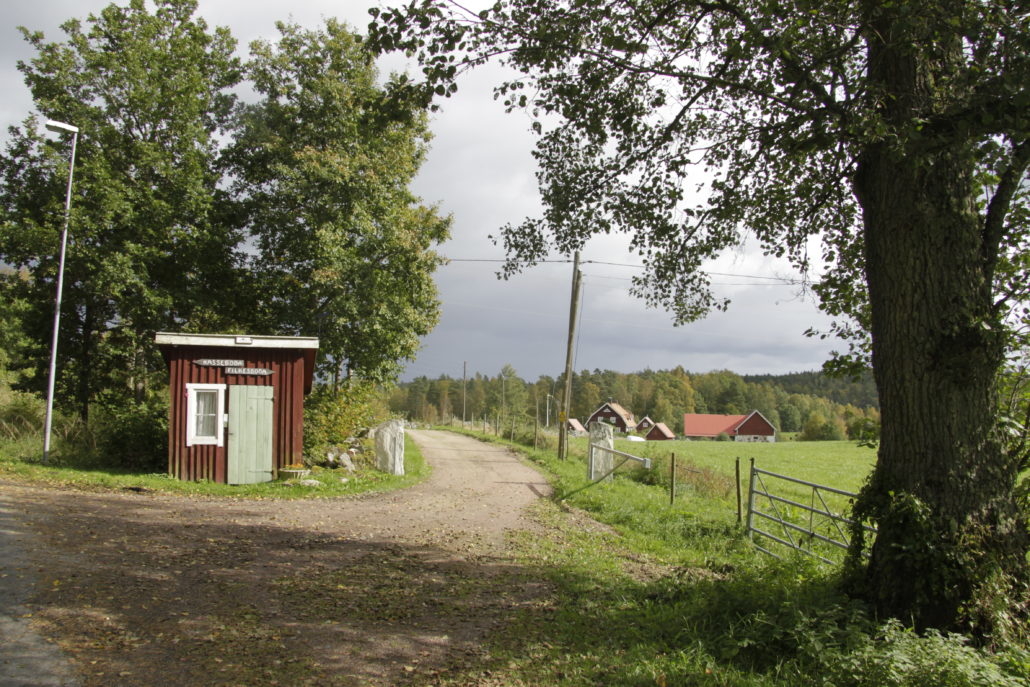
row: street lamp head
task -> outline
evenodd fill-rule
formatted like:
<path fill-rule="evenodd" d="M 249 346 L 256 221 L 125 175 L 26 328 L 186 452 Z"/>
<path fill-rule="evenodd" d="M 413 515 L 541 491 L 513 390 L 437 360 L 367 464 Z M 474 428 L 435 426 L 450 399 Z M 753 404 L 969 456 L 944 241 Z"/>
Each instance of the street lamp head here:
<path fill-rule="evenodd" d="M 62 122 L 54 120 L 48 120 L 45 125 L 48 130 L 58 133 L 71 133 L 75 134 L 79 132 L 78 127 Z"/>

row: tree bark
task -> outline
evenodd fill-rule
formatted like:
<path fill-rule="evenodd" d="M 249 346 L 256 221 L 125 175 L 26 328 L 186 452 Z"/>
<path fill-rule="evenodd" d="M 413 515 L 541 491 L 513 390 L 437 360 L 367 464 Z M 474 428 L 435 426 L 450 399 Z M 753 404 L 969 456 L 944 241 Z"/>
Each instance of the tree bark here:
<path fill-rule="evenodd" d="M 871 518 L 880 528 L 866 566 L 854 546 L 850 563 L 861 571 L 862 592 L 881 615 L 897 617 L 920 628 L 965 629 L 988 635 L 1004 630 L 994 625 L 999 605 L 1018 605 L 1019 585 L 1027 580 L 1027 526 L 1014 494 L 1019 465 L 1006 454 L 996 427 L 997 376 L 1004 359 L 1004 341 L 993 304 L 990 260 L 985 260 L 983 226 L 976 207 L 975 156 L 969 144 L 908 146 L 887 141 L 869 146 L 860 157 L 854 184 L 863 212 L 866 277 L 870 302 L 873 365 L 883 421 L 878 463 L 855 508 L 857 516 Z M 884 115 L 895 127 L 932 107 L 932 63 L 916 53 L 918 41 L 906 41 L 891 33 L 895 27 L 883 22 L 873 34 L 884 42 L 870 46 L 870 79 L 886 91 Z"/>

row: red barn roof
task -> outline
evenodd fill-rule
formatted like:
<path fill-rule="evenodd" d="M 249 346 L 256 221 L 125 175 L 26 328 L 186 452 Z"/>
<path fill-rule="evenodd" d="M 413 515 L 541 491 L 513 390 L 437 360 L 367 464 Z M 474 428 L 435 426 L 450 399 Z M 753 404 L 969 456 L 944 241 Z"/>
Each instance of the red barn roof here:
<path fill-rule="evenodd" d="M 756 410 L 746 415 L 690 414 L 684 414 L 684 435 L 698 437 L 716 437 L 724 433 L 731 437 L 736 436 L 743 425 L 747 424 L 745 434 L 766 435 L 775 435 L 775 428 Z"/>

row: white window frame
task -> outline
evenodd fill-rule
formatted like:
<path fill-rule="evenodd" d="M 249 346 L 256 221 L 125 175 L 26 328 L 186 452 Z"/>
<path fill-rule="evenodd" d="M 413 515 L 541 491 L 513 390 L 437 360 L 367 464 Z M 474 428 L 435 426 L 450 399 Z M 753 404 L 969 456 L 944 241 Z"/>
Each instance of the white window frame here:
<path fill-rule="evenodd" d="M 186 446 L 201 445 L 211 445 L 224 446 L 225 402 L 226 384 L 198 383 L 186 383 L 187 397 L 187 415 Z M 216 436 L 196 436 L 197 391 L 217 391 L 217 397 Z"/>

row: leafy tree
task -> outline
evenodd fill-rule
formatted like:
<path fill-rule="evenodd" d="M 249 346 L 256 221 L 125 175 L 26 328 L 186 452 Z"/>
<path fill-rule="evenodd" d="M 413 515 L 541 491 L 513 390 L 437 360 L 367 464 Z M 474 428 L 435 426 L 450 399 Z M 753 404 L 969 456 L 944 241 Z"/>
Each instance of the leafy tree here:
<path fill-rule="evenodd" d="M 813 412 L 805 423 L 798 438 L 802 441 L 836 441 L 846 438 L 843 423 L 839 418 L 832 418 L 828 419 L 818 412 Z"/>
<path fill-rule="evenodd" d="M 779 407 L 779 414 L 781 422 L 780 430 L 786 432 L 795 432 L 800 430 L 802 426 L 800 412 L 797 407 L 791 403 L 788 403 Z"/>
<path fill-rule="evenodd" d="M 239 236 L 219 215 L 223 197 L 218 188 L 218 136 L 229 124 L 234 97 L 229 90 L 240 80 L 239 64 L 233 54 L 235 43 L 224 28 L 209 31 L 204 21 L 194 17 L 195 0 L 157 0 L 149 13 L 143 0 L 133 0 L 126 6 L 111 5 L 83 22 L 70 20 L 62 25 L 65 42 L 47 42 L 42 33 L 20 29 L 38 55 L 19 64 L 40 116 L 74 124 L 80 131 L 76 163 L 59 348 L 59 399 L 74 400 L 84 420 L 103 389 L 109 402 L 143 401 L 155 374 L 163 380 L 164 367 L 152 343 L 156 329 L 198 329 L 209 322 L 227 322 L 224 294 L 236 290 Z M 28 271 L 31 277 L 11 284 L 13 293 L 28 305 L 21 322 L 32 344 L 23 351 L 38 373 L 24 381 L 36 390 L 45 385 L 70 141 L 42 138 L 37 116 L 30 116 L 21 127 L 11 128 L 6 152 L 0 159 L 0 260 Z"/>
<path fill-rule="evenodd" d="M 604 395 L 601 387 L 592 381 L 582 381 L 575 386 L 572 401 L 573 405 L 571 411 L 573 416 L 585 423 L 587 419 L 595 411 L 604 403 Z"/>
<path fill-rule="evenodd" d="M 686 322 L 724 304 L 710 290 L 703 262 L 753 236 L 767 251 L 807 268 L 809 236 L 820 235 L 829 270 L 816 287 L 824 310 L 837 317 L 836 332 L 853 336 L 853 357 L 837 359 L 837 369 L 856 370 L 870 353 L 882 414 L 881 440 L 876 468 L 855 509 L 880 527 L 868 563 L 861 556 L 862 529 L 857 529 L 851 562 L 857 588 L 880 611 L 924 627 L 967 627 L 985 634 L 1003 631 L 1009 607 L 1026 608 L 1030 535 L 1014 491 L 1020 462 L 1007 451 L 997 426 L 997 376 L 1004 359 L 1008 310 L 1026 296 L 1026 172 L 1030 159 L 1030 30 L 1022 4 L 955 0 L 850 1 L 676 0 L 499 0 L 491 10 L 473 16 L 454 4 L 423 0 L 379 15 L 370 32 L 380 48 L 408 50 L 424 65 L 425 85 L 402 84 L 409 95 L 449 94 L 459 67 L 496 58 L 518 73 L 495 91 L 512 108 L 525 107 L 534 118 L 544 215 L 502 230 L 512 272 L 545 257 L 552 246 L 571 254 L 592 234 L 626 231 L 648 267 L 635 292 Z"/>
<path fill-rule="evenodd" d="M 19 376 L 19 369 L 23 364 L 21 360 L 21 352 L 29 345 L 29 341 L 23 329 L 23 323 L 28 305 L 25 300 L 14 296 L 19 283 L 27 276 L 13 271 L 3 270 L 0 273 L 0 388 L 10 384 Z"/>
<path fill-rule="evenodd" d="M 248 72 L 263 101 L 244 110 L 241 132 L 232 149 L 237 191 L 244 196 L 248 230 L 259 250 L 252 265 L 259 288 L 263 327 L 271 333 L 319 336 L 322 367 L 337 375 L 343 365 L 367 379 L 382 380 L 395 376 L 400 360 L 413 357 L 421 339 L 439 320 L 439 304 L 431 274 L 443 260 L 430 249 L 448 236 L 448 222 L 407 190 L 424 158 L 429 137 L 425 109 L 388 97 L 378 82 L 372 55 L 349 29 L 332 19 L 319 31 L 309 31 L 292 24 L 277 23 L 281 36 L 278 43 L 254 42 Z"/>

